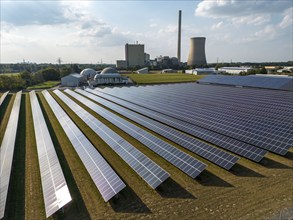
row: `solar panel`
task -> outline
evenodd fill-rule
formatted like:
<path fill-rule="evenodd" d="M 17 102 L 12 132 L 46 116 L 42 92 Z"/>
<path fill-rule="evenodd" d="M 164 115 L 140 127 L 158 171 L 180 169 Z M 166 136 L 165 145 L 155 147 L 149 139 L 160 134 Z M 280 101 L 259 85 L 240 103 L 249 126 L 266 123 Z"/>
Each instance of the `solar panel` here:
<path fill-rule="evenodd" d="M 12 109 L 7 126 L 5 132 L 2 142 L 0 150 L 0 218 L 1 220 L 4 216 L 7 197 L 10 178 L 12 166 L 14 150 L 15 146 L 15 142 L 17 131 L 18 122 L 21 100 L 21 98 L 22 92 L 20 91 L 16 94 Z"/>
<path fill-rule="evenodd" d="M 42 186 L 43 195 L 46 213 L 47 218 L 53 214 L 65 205 L 71 201 L 71 198 L 67 184 L 60 164 L 51 138 L 36 95 L 34 90 L 29 93 L 30 97 L 34 128 L 38 155 Z"/>
<path fill-rule="evenodd" d="M 277 153 L 284 155 L 293 144 L 293 125 L 283 126 L 280 127 L 280 123 L 270 122 L 267 120 L 247 119 L 243 117 L 240 117 L 230 113 L 225 112 L 221 114 L 213 108 L 209 111 L 207 107 L 203 108 L 198 107 L 194 102 L 190 102 L 182 103 L 180 94 L 172 96 L 172 102 L 170 102 L 160 93 L 153 95 L 150 101 L 147 96 L 145 98 L 146 90 L 142 89 L 142 91 L 135 91 L 135 96 L 139 96 L 139 100 L 135 100 L 136 104 L 144 105 L 145 101 L 148 100 L 148 104 L 152 106 L 151 109 L 168 115 L 186 122 L 194 124 L 217 132 L 256 146 Z M 134 95 L 128 95 L 128 98 L 134 98 Z M 165 90 L 164 93 L 169 94 Z"/>
<path fill-rule="evenodd" d="M 146 182 L 154 189 L 158 186 L 169 177 L 169 174 L 158 165 L 141 152 L 134 147 L 128 142 L 97 119 L 61 92 L 59 90 L 55 90 L 54 93 L 69 107 L 90 127 L 93 131 L 115 151 L 135 172 Z M 69 90 L 66 90 L 67 93 L 72 94 L 72 93 L 77 94 Z M 88 103 L 83 101 L 83 103 L 87 105 Z"/>
<path fill-rule="evenodd" d="M 1 106 L 6 97 L 9 92 L 8 90 L 6 93 L 5 91 L 4 95 L 3 93 L 0 99 L 0 106 Z"/>
<path fill-rule="evenodd" d="M 205 169 L 206 165 L 178 149 L 146 131 L 131 123 L 125 120 L 105 109 L 97 105 L 85 98 L 67 89 L 66 92 L 81 102 L 85 104 L 90 108 L 115 125 L 127 133 L 153 151 L 180 169 L 188 175 L 194 178 L 198 175 Z"/>
<path fill-rule="evenodd" d="M 201 83 L 220 84 L 225 85 L 240 86 L 253 87 L 270 89 L 289 90 L 293 91 L 292 83 L 293 79 L 293 77 L 282 77 L 260 76 L 231 76 L 215 75 L 211 75 L 199 80 L 198 82 Z"/>
<path fill-rule="evenodd" d="M 239 158 L 217 148 L 211 146 L 194 138 L 175 129 L 167 126 L 159 122 L 136 113 L 111 102 L 94 95 L 90 94 L 79 89 L 76 90 L 76 91 L 93 100 L 107 107 L 128 118 L 146 127 L 155 132 L 187 149 L 220 166 L 228 170 L 239 160 Z M 88 89 L 85 90 L 94 94 L 98 94 L 96 91 Z"/>
<path fill-rule="evenodd" d="M 173 102 L 169 103 L 163 98 L 157 98 L 152 95 L 152 101 L 139 95 L 139 100 L 132 96 L 128 95 L 128 98 L 134 102 L 141 105 L 146 106 L 144 103 L 148 100 L 148 105 L 151 109 L 189 123 L 191 123 L 217 132 L 237 139 L 274 152 L 276 153 L 285 154 L 292 145 L 293 141 L 293 133 L 292 126 L 287 128 L 287 133 L 284 132 L 284 126 L 282 131 L 278 130 L 280 124 L 273 124 L 266 121 L 248 120 L 243 119 L 239 116 L 235 116 L 233 121 L 233 115 L 224 113 L 221 116 L 218 112 L 210 111 L 210 112 L 206 109 L 196 108 L 190 103 L 185 104 L 181 103 L 177 103 L 176 97 Z"/>
<path fill-rule="evenodd" d="M 240 117 L 236 117 L 237 119 L 231 120 L 230 114 L 226 114 L 225 117 L 219 115 L 216 111 L 211 113 L 208 112 L 200 108 L 195 109 L 193 103 L 179 104 L 176 102 L 182 98 L 178 96 L 171 102 L 165 100 L 164 94 L 168 93 L 165 89 L 155 94 L 149 94 L 149 90 L 142 88 L 140 92 L 138 89 L 126 92 L 114 93 L 117 96 L 122 97 L 127 97 L 126 99 L 136 104 L 164 114 L 172 117 L 210 130 L 239 140 L 253 145 L 282 155 L 286 154 L 288 150 L 293 144 L 293 125 L 286 127 L 282 126 L 281 131 L 279 125 L 270 123 L 271 122 L 253 120 L 247 121 Z"/>
<path fill-rule="evenodd" d="M 122 190 L 126 186 L 120 178 L 106 161 L 86 137 L 58 104 L 45 89 L 42 93 L 60 124 L 67 136 L 72 145 L 92 179 L 101 194 L 103 198 L 106 202 Z"/>
<path fill-rule="evenodd" d="M 254 161 L 259 162 L 263 158 L 267 151 L 228 137 L 200 127 L 194 125 L 168 116 L 142 107 L 126 101 L 116 97 L 112 96 L 99 92 L 99 96 L 100 96 L 132 110 L 147 116 L 165 124 L 206 141 L 213 144 L 247 158 Z"/>

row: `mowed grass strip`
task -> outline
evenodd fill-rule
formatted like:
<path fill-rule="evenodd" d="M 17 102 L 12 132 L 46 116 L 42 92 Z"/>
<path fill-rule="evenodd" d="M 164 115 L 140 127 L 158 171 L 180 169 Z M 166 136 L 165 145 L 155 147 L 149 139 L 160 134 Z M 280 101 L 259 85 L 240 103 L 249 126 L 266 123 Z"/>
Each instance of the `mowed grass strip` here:
<path fill-rule="evenodd" d="M 151 84 L 170 83 L 189 82 L 194 82 L 204 77 L 203 75 L 193 75 L 187 74 L 175 73 L 173 74 L 124 74 L 122 75 L 127 76 L 132 79 L 131 80 L 137 84 Z"/>
<path fill-rule="evenodd" d="M 62 107 L 97 149 L 100 153 L 113 168 L 118 175 L 120 176 L 127 186 L 119 194 L 119 198 L 117 201 L 114 197 L 109 203 L 105 203 L 100 195 L 95 199 L 103 203 L 98 206 L 98 210 L 95 210 L 95 219 L 124 218 L 130 215 L 129 213 L 134 213 L 145 214 L 150 213 L 149 209 L 137 193 L 137 189 L 144 194 L 151 194 L 155 192 L 132 170 L 111 148 L 98 136 L 66 105 L 53 93 L 52 94 L 56 100 Z"/>
<path fill-rule="evenodd" d="M 34 219 L 46 219 L 45 208 L 44 203 L 41 183 L 41 179 L 39 165 L 34 129 L 30 100 L 29 95 L 27 92 L 25 102 L 26 100 L 26 136 L 25 143 L 26 147 L 25 162 L 25 170 L 26 168 L 25 177 L 25 219 L 29 220 Z M 52 217 L 48 219 L 53 219 Z"/>
<path fill-rule="evenodd" d="M 28 90 L 41 89 L 46 89 L 54 87 L 58 85 L 59 83 L 60 85 L 60 80 L 56 80 L 58 81 L 47 81 L 31 86 L 27 87 Z"/>
<path fill-rule="evenodd" d="M 89 176 L 84 166 L 80 160 L 79 157 L 73 148 L 69 140 L 50 107 L 41 93 L 38 93 L 38 96 L 43 113 L 51 136 L 58 158 L 67 183 L 69 188 L 70 193 L 72 198 L 72 201 L 64 207 L 64 215 L 60 211 L 57 215 L 67 219 L 90 219 L 90 216 L 85 205 L 83 198 L 88 198 L 90 207 L 93 212 L 95 203 L 91 201 L 91 198 L 89 198 L 91 190 L 94 190 L 95 186 L 91 181 Z"/>

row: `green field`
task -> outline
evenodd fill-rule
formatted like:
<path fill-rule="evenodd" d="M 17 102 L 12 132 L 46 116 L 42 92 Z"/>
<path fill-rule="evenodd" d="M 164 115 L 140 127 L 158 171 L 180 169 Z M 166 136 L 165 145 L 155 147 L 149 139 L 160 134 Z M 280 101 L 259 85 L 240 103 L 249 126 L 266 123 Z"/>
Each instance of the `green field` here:
<path fill-rule="evenodd" d="M 54 87 L 58 85 L 59 83 L 60 85 L 60 81 L 59 80 L 57 81 L 49 81 L 43 82 L 26 88 L 29 90 L 40 89 L 46 89 Z"/>
<path fill-rule="evenodd" d="M 204 76 L 191 75 L 187 74 L 173 73 L 175 74 L 122 74 L 129 77 L 134 83 L 139 84 L 152 84 L 167 83 L 186 82 L 194 82 L 204 77 Z"/>
<path fill-rule="evenodd" d="M 267 219 L 285 208 L 292 208 L 292 187 L 293 175 L 292 171 L 293 163 L 293 148 L 285 157 L 270 153 L 259 163 L 242 158 L 231 170 L 227 171 L 192 153 L 156 134 L 152 133 L 185 152 L 199 159 L 208 165 L 207 169 L 194 180 L 147 148 L 142 144 L 97 114 L 81 103 L 73 99 L 75 101 L 95 117 L 104 123 L 168 172 L 172 176 L 154 191 L 99 137 L 66 105 L 53 92 L 49 92 L 108 162 L 127 185 L 125 189 L 121 191 L 118 198 L 113 198 L 110 202 L 105 203 L 71 144 L 42 94 L 38 92 L 38 98 L 64 174 L 73 200 L 64 209 L 64 214 L 60 210 L 49 219 L 124 219 L 128 220 L 145 219 L 196 219 L 200 220 L 237 219 L 249 220 L 260 219 Z M 45 215 L 38 161 L 30 101 L 28 93 L 23 93 L 22 98 L 16 143 L 10 193 L 7 205 L 7 216 L 3 219 L 45 219 Z M 10 94 L 0 108 L 1 112 L 0 141 L 4 133 L 14 100 L 15 94 Z"/>

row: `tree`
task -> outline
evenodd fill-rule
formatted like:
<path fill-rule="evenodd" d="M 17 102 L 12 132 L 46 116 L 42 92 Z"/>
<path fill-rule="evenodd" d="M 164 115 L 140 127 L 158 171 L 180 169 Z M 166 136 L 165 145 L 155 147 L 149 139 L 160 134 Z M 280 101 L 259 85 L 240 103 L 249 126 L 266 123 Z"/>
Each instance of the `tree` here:
<path fill-rule="evenodd" d="M 25 82 L 21 77 L 17 76 L 0 76 L 0 88 L 4 90 L 20 90 L 25 88 L 26 87 Z"/>
<path fill-rule="evenodd" d="M 60 75 L 59 71 L 53 68 L 45 68 L 47 69 L 40 70 L 39 73 L 42 74 L 43 78 L 45 81 L 54 80 L 58 80 L 60 79 Z"/>
<path fill-rule="evenodd" d="M 24 80 L 27 86 L 33 85 L 32 75 L 31 73 L 27 71 L 24 71 L 20 73 L 20 78 Z"/>
<path fill-rule="evenodd" d="M 60 71 L 60 77 L 63 77 L 70 74 L 71 72 L 72 74 L 72 72 L 71 68 L 67 67 L 63 67 Z"/>

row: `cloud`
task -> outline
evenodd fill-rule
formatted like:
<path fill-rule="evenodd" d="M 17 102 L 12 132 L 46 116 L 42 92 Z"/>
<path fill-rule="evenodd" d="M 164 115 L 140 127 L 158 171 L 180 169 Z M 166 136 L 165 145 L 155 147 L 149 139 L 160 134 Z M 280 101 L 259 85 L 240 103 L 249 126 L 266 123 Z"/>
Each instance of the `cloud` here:
<path fill-rule="evenodd" d="M 288 9 L 282 14 L 284 15 L 283 19 L 279 25 L 279 27 L 283 29 L 289 26 L 292 27 L 293 23 L 293 7 L 292 7 Z"/>
<path fill-rule="evenodd" d="M 155 23 L 153 23 L 149 25 L 151 28 L 157 27 L 157 24 Z"/>
<path fill-rule="evenodd" d="M 271 20 L 271 14 L 277 14 L 282 12 L 287 9 L 291 6 L 291 1 L 276 0 L 272 1 L 251 1 L 229 0 L 224 0 L 212 1 L 204 0 L 198 4 L 195 10 L 195 15 L 198 16 L 207 17 L 217 19 L 225 19 L 235 25 L 241 25 L 245 24 L 250 25 L 261 25 L 267 23 Z"/>
<path fill-rule="evenodd" d="M 166 28 L 161 29 L 160 28 L 159 33 L 174 33 L 178 31 L 178 27 L 175 25 L 170 25 L 170 24 L 166 26 Z"/>
<path fill-rule="evenodd" d="M 221 21 L 216 24 L 212 25 L 212 30 L 221 29 L 219 28 L 223 27 L 224 23 L 225 22 Z"/>
<path fill-rule="evenodd" d="M 29 2 L 31 1 L 1 1 L 1 7 L 5 8 L 5 10 L 1 10 L 2 15 L 1 16 L 1 21 L 12 24 L 16 26 L 33 25 L 41 25 L 58 24 L 67 22 L 68 20 L 64 15 L 64 9 L 61 3 L 57 1 L 44 2 L 42 1 Z"/>

